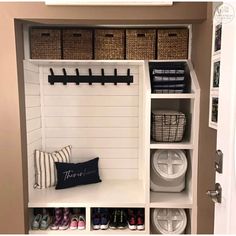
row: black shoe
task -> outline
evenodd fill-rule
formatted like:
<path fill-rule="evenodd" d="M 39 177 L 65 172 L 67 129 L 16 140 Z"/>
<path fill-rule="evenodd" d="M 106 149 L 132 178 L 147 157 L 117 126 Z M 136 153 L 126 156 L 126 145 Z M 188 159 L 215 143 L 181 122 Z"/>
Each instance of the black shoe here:
<path fill-rule="evenodd" d="M 123 229 L 127 228 L 127 224 L 128 226 L 127 221 L 127 215 L 124 210 L 121 210 L 120 213 L 120 215 L 118 219 L 119 219 L 118 222 L 117 228 L 119 229 Z"/>
<path fill-rule="evenodd" d="M 118 210 L 114 210 L 111 215 L 110 219 L 109 228 L 112 229 L 117 229 L 119 217 L 119 211 Z"/>

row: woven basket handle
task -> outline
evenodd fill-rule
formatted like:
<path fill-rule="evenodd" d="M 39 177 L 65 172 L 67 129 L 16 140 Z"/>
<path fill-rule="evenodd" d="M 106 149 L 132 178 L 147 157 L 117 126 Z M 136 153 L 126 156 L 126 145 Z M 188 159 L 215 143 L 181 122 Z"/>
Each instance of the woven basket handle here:
<path fill-rule="evenodd" d="M 49 37 L 50 35 L 50 33 L 41 33 L 41 37 Z"/>
<path fill-rule="evenodd" d="M 177 33 L 168 33 L 168 36 L 171 37 L 177 37 Z"/>
<path fill-rule="evenodd" d="M 164 115 L 164 124 L 167 125 L 175 125 L 179 123 L 178 115 Z M 172 117 L 174 117 L 176 118 L 172 120 Z"/>
<path fill-rule="evenodd" d="M 147 35 L 144 33 L 137 33 L 137 37 L 145 37 Z"/>
<path fill-rule="evenodd" d="M 106 36 L 104 37 L 114 37 L 114 34 L 110 33 L 108 33 L 104 35 Z"/>
<path fill-rule="evenodd" d="M 73 37 L 81 37 L 83 35 L 80 33 L 73 33 Z"/>

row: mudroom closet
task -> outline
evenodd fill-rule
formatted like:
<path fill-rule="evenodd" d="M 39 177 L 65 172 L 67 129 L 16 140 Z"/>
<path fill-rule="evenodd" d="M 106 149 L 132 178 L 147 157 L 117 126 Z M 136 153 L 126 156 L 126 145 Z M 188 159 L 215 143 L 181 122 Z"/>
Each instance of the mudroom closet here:
<path fill-rule="evenodd" d="M 24 27 L 24 45 L 25 49 L 24 70 L 25 102 L 27 141 L 29 234 L 81 233 L 160 234 L 178 233 L 195 234 L 197 230 L 197 188 L 200 88 L 191 60 L 192 42 L 192 26 L 182 24 L 170 25 L 135 26 L 129 27 L 125 25 L 118 27 L 113 25 L 90 27 L 31 26 Z M 73 184 L 69 179 L 79 178 Z M 70 222 L 70 226 L 66 223 L 68 215 Z M 58 224 L 60 218 L 64 223 Z M 117 217 L 122 220 L 117 223 Z"/>

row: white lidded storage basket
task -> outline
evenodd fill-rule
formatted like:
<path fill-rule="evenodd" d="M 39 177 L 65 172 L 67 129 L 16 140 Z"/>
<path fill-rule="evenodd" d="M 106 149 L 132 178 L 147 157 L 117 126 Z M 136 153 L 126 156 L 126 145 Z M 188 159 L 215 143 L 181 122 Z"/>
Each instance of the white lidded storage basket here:
<path fill-rule="evenodd" d="M 156 150 L 154 154 L 152 155 L 151 160 L 151 190 L 159 192 L 181 192 L 185 187 L 185 177 L 188 165 L 187 160 L 185 153 L 181 150 L 167 150 Z"/>
<path fill-rule="evenodd" d="M 152 111 L 152 126 L 151 124 L 152 138 L 153 140 L 159 142 L 178 142 L 182 141 L 185 129 L 186 123 L 186 117 L 184 113 L 177 111 L 153 110 L 155 111 Z"/>
<path fill-rule="evenodd" d="M 187 218 L 186 213 L 184 209 L 170 209 L 162 208 L 160 209 L 154 209 L 151 216 L 153 224 L 154 227 L 156 232 L 162 234 L 183 234 L 187 225 Z"/>

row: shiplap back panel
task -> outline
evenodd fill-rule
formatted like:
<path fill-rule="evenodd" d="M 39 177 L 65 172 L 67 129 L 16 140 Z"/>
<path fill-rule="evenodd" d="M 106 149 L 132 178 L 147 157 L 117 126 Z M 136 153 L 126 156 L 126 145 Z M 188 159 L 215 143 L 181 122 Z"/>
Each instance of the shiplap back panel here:
<path fill-rule="evenodd" d="M 109 63 L 109 65 L 92 65 L 88 66 L 84 65 L 79 66 L 80 75 L 88 75 L 88 68 L 92 69 L 93 74 L 101 75 L 101 68 L 104 68 L 105 74 L 113 75 L 116 67 L 119 75 L 126 75 L 129 67 L 134 78 L 134 83 L 129 86 L 126 84 L 119 84 L 116 86 L 113 84 L 105 84 L 103 87 L 100 83 L 91 85 L 85 84 L 76 85 L 74 84 L 58 84 L 50 85 L 48 81 L 49 67 L 44 67 L 42 71 L 43 100 L 44 128 L 45 149 L 48 151 L 53 151 L 68 145 L 72 145 L 72 162 L 78 162 L 85 161 L 98 156 L 100 159 L 99 164 L 101 179 L 137 179 L 139 176 L 139 112 L 139 69 L 138 65 L 125 66 L 116 64 Z M 62 67 L 56 67 L 52 66 L 55 75 L 62 74 Z M 75 74 L 75 67 L 65 67 L 67 74 Z"/>
<path fill-rule="evenodd" d="M 38 67 L 24 60 L 24 77 L 25 91 L 26 113 L 26 121 L 27 143 L 28 167 L 28 182 L 29 190 L 32 191 L 35 179 L 34 170 L 34 153 L 35 149 L 42 149 L 42 140 L 41 113 L 40 92 L 40 88 L 39 71 Z"/>

